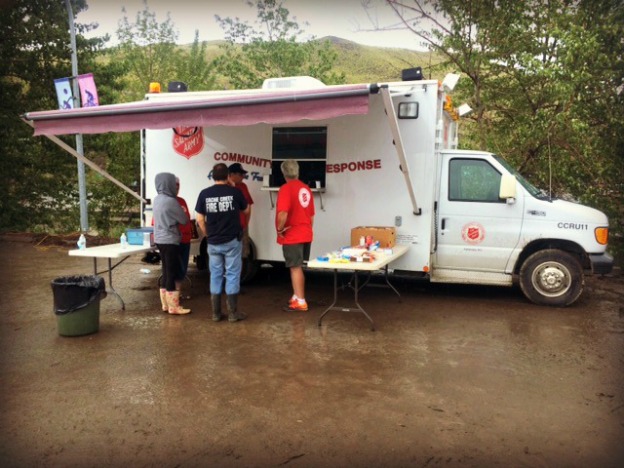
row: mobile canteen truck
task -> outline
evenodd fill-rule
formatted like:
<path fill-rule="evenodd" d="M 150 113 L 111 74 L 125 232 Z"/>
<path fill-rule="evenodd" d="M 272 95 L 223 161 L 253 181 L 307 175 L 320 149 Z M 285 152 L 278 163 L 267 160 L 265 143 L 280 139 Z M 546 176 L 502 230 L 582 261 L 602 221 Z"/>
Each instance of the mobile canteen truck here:
<path fill-rule="evenodd" d="M 410 245 L 407 253 L 391 264 L 394 274 L 424 277 L 434 282 L 512 286 L 517 283 L 527 298 L 537 304 L 564 306 L 572 304 L 582 294 L 585 274 L 609 274 L 614 261 L 607 252 L 608 218 L 596 209 L 546 196 L 494 153 L 457 149 L 459 116 L 466 107 L 454 108 L 449 96 L 457 77 L 450 74 L 443 82 L 423 80 L 419 69 L 404 70 L 402 82 L 329 86 L 307 76 L 267 80 L 262 89 L 222 91 L 149 93 L 143 102 L 84 109 L 72 119 L 61 119 L 59 113 L 73 113 L 81 109 L 26 114 L 35 124 L 36 134 L 142 130 L 141 163 L 143 199 L 155 198 L 154 176 L 160 172 L 172 172 L 181 179 L 181 195 L 193 210 L 199 191 L 212 184 L 209 175 L 214 163 L 241 163 L 248 172 L 246 181 L 254 201 L 250 226 L 251 256 L 245 263 L 244 279 L 251 279 L 259 265 L 283 262 L 281 247 L 277 244 L 274 224 L 276 195 L 283 180 L 279 166 L 284 159 L 296 159 L 300 166 L 300 178 L 312 188 L 316 209 L 312 257 L 324 255 L 349 244 L 351 228 L 358 226 L 394 226 L 397 244 Z M 206 266 L 205 240 L 195 250 L 198 266 Z M 142 203 L 146 226 L 151 222 L 149 204 Z"/>

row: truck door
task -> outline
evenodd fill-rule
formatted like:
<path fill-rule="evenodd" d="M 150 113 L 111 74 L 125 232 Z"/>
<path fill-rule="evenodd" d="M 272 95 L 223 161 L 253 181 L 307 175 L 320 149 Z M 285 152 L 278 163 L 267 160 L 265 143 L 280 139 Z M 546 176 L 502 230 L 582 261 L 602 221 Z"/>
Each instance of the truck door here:
<path fill-rule="evenodd" d="M 518 243 L 522 225 L 523 201 L 522 196 L 512 204 L 498 198 L 502 170 L 497 169 L 488 159 L 455 153 L 442 155 L 442 169 L 440 185 L 439 207 L 437 215 L 437 250 L 434 258 L 436 268 L 499 273 L 503 273 L 512 252 Z"/>

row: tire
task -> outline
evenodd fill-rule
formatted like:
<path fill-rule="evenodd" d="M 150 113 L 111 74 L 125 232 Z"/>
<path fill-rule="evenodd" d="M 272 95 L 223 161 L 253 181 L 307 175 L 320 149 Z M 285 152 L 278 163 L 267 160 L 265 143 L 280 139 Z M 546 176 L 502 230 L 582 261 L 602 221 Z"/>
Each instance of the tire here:
<path fill-rule="evenodd" d="M 208 270 L 208 261 L 207 244 L 207 240 L 205 236 L 200 242 L 199 253 L 196 257 L 196 263 L 197 269 L 201 271 Z"/>
<path fill-rule="evenodd" d="M 535 252 L 525 260 L 520 270 L 519 279 L 521 290 L 528 299 L 536 304 L 563 307 L 567 306 L 575 302 L 582 293 L 584 286 L 584 276 L 582 268 L 578 260 L 572 255 L 564 251 L 553 249 L 549 249 Z"/>
<path fill-rule="evenodd" d="M 251 238 L 250 241 L 250 252 L 249 256 L 243 259 L 240 283 L 243 284 L 249 283 L 256 275 L 259 269 L 259 264 L 256 260 L 256 247 Z M 196 259 L 196 263 L 198 270 L 209 270 L 209 256 L 207 250 L 207 241 L 205 237 L 200 243 L 199 254 Z"/>
<path fill-rule="evenodd" d="M 256 248 L 254 242 L 250 237 L 249 242 L 249 248 L 250 252 L 248 257 L 243 258 L 243 263 L 242 267 L 240 283 L 243 284 L 247 284 L 252 281 L 258 272 L 259 268 L 259 264 L 256 259 Z"/>

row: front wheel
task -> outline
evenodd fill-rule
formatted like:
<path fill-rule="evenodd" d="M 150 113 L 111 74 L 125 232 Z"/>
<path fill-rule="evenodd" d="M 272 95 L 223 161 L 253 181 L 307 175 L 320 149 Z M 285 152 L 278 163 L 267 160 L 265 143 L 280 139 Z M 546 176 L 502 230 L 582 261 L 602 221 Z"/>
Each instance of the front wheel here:
<path fill-rule="evenodd" d="M 562 307 L 570 305 L 577 300 L 584 288 L 584 277 L 582 268 L 578 260 L 570 254 L 564 251 L 553 249 L 547 249 L 535 253 L 528 257 L 520 269 L 519 279 L 521 290 L 528 299 L 537 304 Z"/>

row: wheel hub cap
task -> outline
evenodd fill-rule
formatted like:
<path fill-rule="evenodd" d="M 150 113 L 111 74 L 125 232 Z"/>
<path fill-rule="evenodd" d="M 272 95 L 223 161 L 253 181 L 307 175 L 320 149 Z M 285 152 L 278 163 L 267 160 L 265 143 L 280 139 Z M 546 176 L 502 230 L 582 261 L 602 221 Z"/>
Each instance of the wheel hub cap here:
<path fill-rule="evenodd" d="M 534 278 L 534 285 L 544 293 L 551 295 L 559 295 L 566 292 L 570 285 L 570 274 L 562 265 L 554 264 L 546 264 L 537 270 L 537 274 Z"/>

